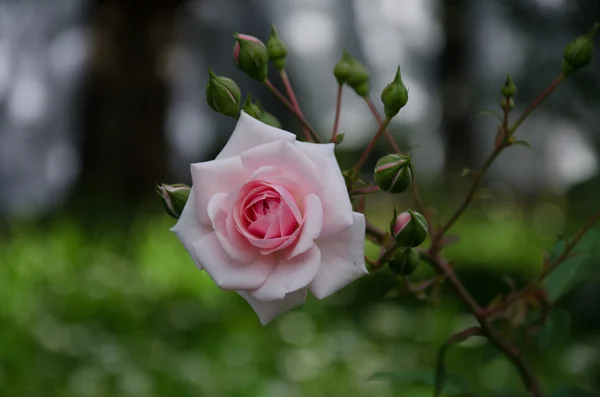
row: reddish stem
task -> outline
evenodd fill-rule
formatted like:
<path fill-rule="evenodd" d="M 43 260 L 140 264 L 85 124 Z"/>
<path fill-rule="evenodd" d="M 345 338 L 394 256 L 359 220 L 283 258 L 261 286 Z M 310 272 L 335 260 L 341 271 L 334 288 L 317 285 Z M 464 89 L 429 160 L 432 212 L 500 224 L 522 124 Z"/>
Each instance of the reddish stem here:
<path fill-rule="evenodd" d="M 320 140 L 316 132 L 310 125 L 303 115 L 298 112 L 294 107 L 276 87 L 267 79 L 264 83 L 265 86 L 283 103 L 311 134 L 313 139 L 320 144 Z M 308 141 L 310 137 L 307 137 Z"/>
<path fill-rule="evenodd" d="M 553 81 L 529 106 L 521 115 L 517 120 L 513 126 L 508 130 L 510 134 L 514 133 L 517 129 L 537 107 L 540 103 L 548 97 L 566 77 L 565 75 L 561 73 Z"/>
<path fill-rule="evenodd" d="M 285 88 L 285 90 L 289 98 L 292 105 L 296 111 L 299 115 L 303 116 L 302 112 L 289 78 L 285 70 L 283 68 L 280 72 L 280 75 Z M 312 141 L 311 132 L 304 126 L 302 126 L 303 132 L 307 141 L 310 142 Z"/>
<path fill-rule="evenodd" d="M 338 132 L 338 128 L 341 108 L 342 94 L 343 84 L 339 84 L 338 86 L 337 95 L 336 108 L 333 129 L 331 139 L 330 141 L 333 143 L 336 143 L 336 137 Z"/>
<path fill-rule="evenodd" d="M 377 109 L 372 101 L 369 96 L 365 96 L 364 98 L 370 110 L 376 119 L 379 125 L 383 124 L 384 119 L 379 113 Z M 394 153 L 402 153 L 401 149 L 395 141 L 389 130 L 386 127 L 383 132 L 386 138 Z"/>
<path fill-rule="evenodd" d="M 379 138 L 383 133 L 388 125 L 392 119 L 386 118 L 380 125 L 378 130 L 371 140 L 359 159 L 352 172 L 353 177 L 356 178 L 369 155 L 374 148 L 376 143 Z"/>
<path fill-rule="evenodd" d="M 380 191 L 380 188 L 377 186 L 370 186 L 366 187 L 360 188 L 355 188 L 350 191 L 350 195 L 366 195 L 376 193 Z"/>

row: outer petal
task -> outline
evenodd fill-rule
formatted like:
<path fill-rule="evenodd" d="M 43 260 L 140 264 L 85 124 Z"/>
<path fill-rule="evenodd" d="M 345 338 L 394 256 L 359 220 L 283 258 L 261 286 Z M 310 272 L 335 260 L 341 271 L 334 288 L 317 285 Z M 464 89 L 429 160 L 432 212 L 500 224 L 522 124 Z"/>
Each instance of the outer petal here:
<path fill-rule="evenodd" d="M 228 142 L 216 158 L 220 159 L 238 155 L 253 147 L 276 141 L 295 142 L 295 135 L 289 132 L 268 125 L 248 115 L 242 110 L 237 124 Z"/>
<path fill-rule="evenodd" d="M 305 215 L 304 222 L 302 225 L 302 230 L 298 240 L 288 257 L 288 259 L 292 258 L 309 250 L 314 244 L 314 240 L 319 237 L 323 224 L 323 209 L 319 199 L 315 194 L 310 194 L 306 197 L 305 204 Z"/>
<path fill-rule="evenodd" d="M 321 184 L 320 190 L 317 194 L 321 201 L 323 206 L 324 218 L 323 229 L 321 233 L 322 237 L 332 236 L 340 232 L 353 224 L 352 213 L 352 208 L 350 200 L 342 173 L 334 154 L 334 144 L 319 144 L 300 142 L 295 142 L 295 146 L 302 150 L 315 164 L 319 172 L 319 180 Z"/>
<path fill-rule="evenodd" d="M 170 230 L 176 234 L 190 255 L 197 266 L 202 269 L 201 263 L 196 256 L 193 249 L 193 244 L 201 239 L 213 230 L 209 227 L 205 226 L 200 223 L 197 216 L 194 193 L 194 188 L 192 187 L 188 200 L 178 221 Z"/>
<path fill-rule="evenodd" d="M 320 247 L 322 255 L 322 264 L 316 276 L 309 286 L 310 290 L 317 298 L 322 299 L 336 292 L 344 286 L 368 273 L 365 266 L 364 255 L 365 223 L 364 215 L 354 212 L 353 214 L 354 224 L 338 235 L 325 239 L 318 239 L 316 244 Z"/>
<path fill-rule="evenodd" d="M 271 273 L 274 265 L 274 258 L 270 256 L 265 256 L 259 255 L 254 260 L 247 264 L 243 264 L 234 260 L 225 252 L 218 239 L 217 235 L 213 232 L 205 236 L 201 239 L 193 244 L 193 249 L 196 257 L 200 259 L 204 268 L 219 287 L 228 290 L 241 290 L 254 289 L 263 285 Z"/>
<path fill-rule="evenodd" d="M 275 266 L 272 272 L 268 277 L 264 284 L 254 291 L 249 291 L 250 295 L 255 298 L 264 301 L 270 301 L 282 299 L 289 293 L 305 287 L 313 280 L 319 269 L 321 262 L 321 254 L 319 248 L 314 244 L 308 251 L 289 260 L 280 260 Z"/>
<path fill-rule="evenodd" d="M 239 188 L 250 175 L 246 171 L 240 157 L 235 156 L 224 159 L 191 164 L 191 173 L 194 187 L 194 191 L 196 202 L 196 210 L 200 222 L 208 226 L 212 224 L 207 213 L 208 203 L 212 197 L 218 193 L 229 193 Z"/>
<path fill-rule="evenodd" d="M 303 151 L 298 149 L 294 144 L 283 141 L 278 141 L 255 147 L 245 152 L 240 156 L 245 168 L 251 172 L 266 166 L 272 166 L 276 168 L 284 175 L 293 179 L 298 192 L 305 194 L 318 192 L 321 187 L 322 174 L 315 164 Z"/>
<path fill-rule="evenodd" d="M 234 226 L 229 228 L 227 227 L 228 215 L 226 209 L 227 193 L 218 193 L 209 201 L 207 211 L 212 223 L 214 230 L 221 245 L 224 250 L 234 261 L 238 261 L 242 263 L 249 263 L 256 257 L 257 253 L 244 237 L 240 235 Z"/>
<path fill-rule="evenodd" d="M 276 317 L 285 312 L 304 303 L 307 293 L 307 288 L 303 288 L 286 295 L 283 299 L 271 301 L 262 301 L 250 296 L 246 291 L 239 291 L 238 293 L 250 304 L 257 314 L 262 325 L 265 325 Z"/>

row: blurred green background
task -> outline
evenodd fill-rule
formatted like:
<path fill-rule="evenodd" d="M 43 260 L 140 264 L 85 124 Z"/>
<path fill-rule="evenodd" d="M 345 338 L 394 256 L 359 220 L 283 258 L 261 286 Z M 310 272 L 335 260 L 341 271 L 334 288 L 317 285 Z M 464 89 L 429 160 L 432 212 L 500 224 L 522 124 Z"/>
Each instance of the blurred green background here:
<path fill-rule="evenodd" d="M 298 124 L 266 91 L 236 70 L 231 59 L 232 33 L 238 31 L 265 38 L 272 22 L 290 46 L 289 72 L 308 120 L 327 138 L 333 121 L 336 88 L 331 69 L 346 47 L 372 71 L 372 96 L 379 107 L 378 95 L 400 64 L 411 99 L 391 128 L 404 147 L 412 148 L 416 173 L 426 202 L 437 209 L 438 220 L 446 219 L 464 196 L 469 180 L 459 176 L 464 167 L 476 168 L 491 148 L 496 120 L 476 115 L 481 109 L 498 108 L 500 87 L 509 72 L 518 86 L 516 113 L 522 110 L 558 73 L 564 44 L 600 20 L 598 1 L 538 0 L 330 0 L 326 1 L 210 0 L 55 0 L 51 2 L 0 0 L 0 397 L 254 396 L 269 397 L 324 396 L 431 396 L 433 371 L 439 347 L 455 332 L 476 324 L 445 285 L 436 298 L 421 299 L 405 293 L 399 280 L 384 270 L 363 278 L 325 301 L 310 300 L 263 328 L 249 306 L 236 294 L 219 290 L 205 273 L 198 271 L 170 229 L 174 222 L 164 214 L 153 187 L 156 182 L 189 182 L 189 163 L 211 159 L 226 141 L 236 122 L 213 113 L 204 102 L 204 85 L 209 64 L 218 74 L 230 76 L 280 118 L 285 128 L 298 133 Z M 519 131 L 533 146 L 512 148 L 498 160 L 472 208 L 450 233 L 461 238 L 445 251 L 468 288 L 482 305 L 510 289 L 504 275 L 522 286 L 539 272 L 544 252 L 552 250 L 559 233 L 569 237 L 600 205 L 599 149 L 600 63 L 596 59 L 589 68 L 568 79 Z M 549 396 L 579 396 L 565 384 L 600 396 L 600 231 L 597 227 L 585 241 L 586 274 L 559 273 L 577 285 L 558 298 L 548 326 L 533 336 L 514 335 Z M 516 369 L 483 340 L 475 338 L 448 350 L 446 396 L 523 396 Z M 341 165 L 349 167 L 377 128 L 363 102 L 346 89 L 340 129 L 347 134 L 338 152 Z M 368 198 L 368 213 L 381 227 L 389 223 L 393 204 L 389 195 Z M 412 206 L 409 196 L 393 198 L 398 209 Z M 423 263 L 414 279 L 431 277 L 431 270 Z M 367 244 L 368 255 L 377 255 L 375 246 Z"/>

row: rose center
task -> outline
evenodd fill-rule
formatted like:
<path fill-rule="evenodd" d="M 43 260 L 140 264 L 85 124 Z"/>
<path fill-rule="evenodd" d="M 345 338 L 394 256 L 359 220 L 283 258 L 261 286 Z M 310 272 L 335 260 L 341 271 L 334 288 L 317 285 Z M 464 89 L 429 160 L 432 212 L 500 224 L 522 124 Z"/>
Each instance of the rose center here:
<path fill-rule="evenodd" d="M 300 213 L 292 194 L 283 187 L 278 185 L 273 185 L 263 181 L 252 181 L 241 189 L 237 209 L 236 224 L 238 228 L 249 240 L 252 244 L 262 248 L 267 240 L 273 242 L 288 238 L 298 229 L 301 218 Z"/>

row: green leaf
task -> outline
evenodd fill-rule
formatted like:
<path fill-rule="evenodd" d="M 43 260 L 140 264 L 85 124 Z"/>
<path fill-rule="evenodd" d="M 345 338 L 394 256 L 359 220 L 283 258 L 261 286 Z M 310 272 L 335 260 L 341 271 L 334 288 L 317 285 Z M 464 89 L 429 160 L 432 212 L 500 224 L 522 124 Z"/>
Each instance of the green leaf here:
<path fill-rule="evenodd" d="M 532 150 L 532 146 L 531 145 L 528 141 L 522 140 L 516 140 L 511 143 L 511 145 L 519 145 L 524 146 L 531 150 Z"/>
<path fill-rule="evenodd" d="M 477 116 L 481 116 L 492 117 L 497 118 L 501 123 L 502 121 L 502 119 L 499 113 L 495 111 L 486 109 L 482 110 L 477 113 Z"/>
<path fill-rule="evenodd" d="M 577 285 L 582 282 L 589 279 L 597 269 L 597 263 L 600 256 L 597 248 L 600 241 L 600 236 L 596 231 L 590 230 L 581 240 L 567 259 L 548 275 L 546 279 L 546 289 L 550 302 L 555 302 Z M 561 239 L 555 246 L 551 253 L 550 258 L 551 262 L 555 261 L 563 252 L 565 248 L 565 241 Z"/>
<path fill-rule="evenodd" d="M 552 311 L 547 318 L 543 328 L 537 333 L 537 340 L 538 346 L 542 349 L 546 349 L 554 344 L 562 341 L 568 333 L 571 325 L 571 317 L 568 311 L 562 309 L 558 309 Z"/>
<path fill-rule="evenodd" d="M 333 142 L 337 145 L 342 143 L 344 139 L 345 135 L 345 133 L 338 133 L 335 138 L 335 142 Z"/>
<path fill-rule="evenodd" d="M 553 390 L 549 397 L 594 397 L 591 393 L 584 390 L 578 387 L 572 386 L 562 386 L 554 390 Z"/>
<path fill-rule="evenodd" d="M 427 386 L 431 387 L 435 386 L 435 375 L 433 371 L 429 370 L 409 370 L 411 371 L 397 372 L 376 372 L 371 378 L 371 380 L 383 380 L 395 383 L 407 385 Z M 448 376 L 444 389 L 444 395 L 449 396 L 463 396 L 469 393 L 468 388 L 463 380 L 457 377 Z"/>

